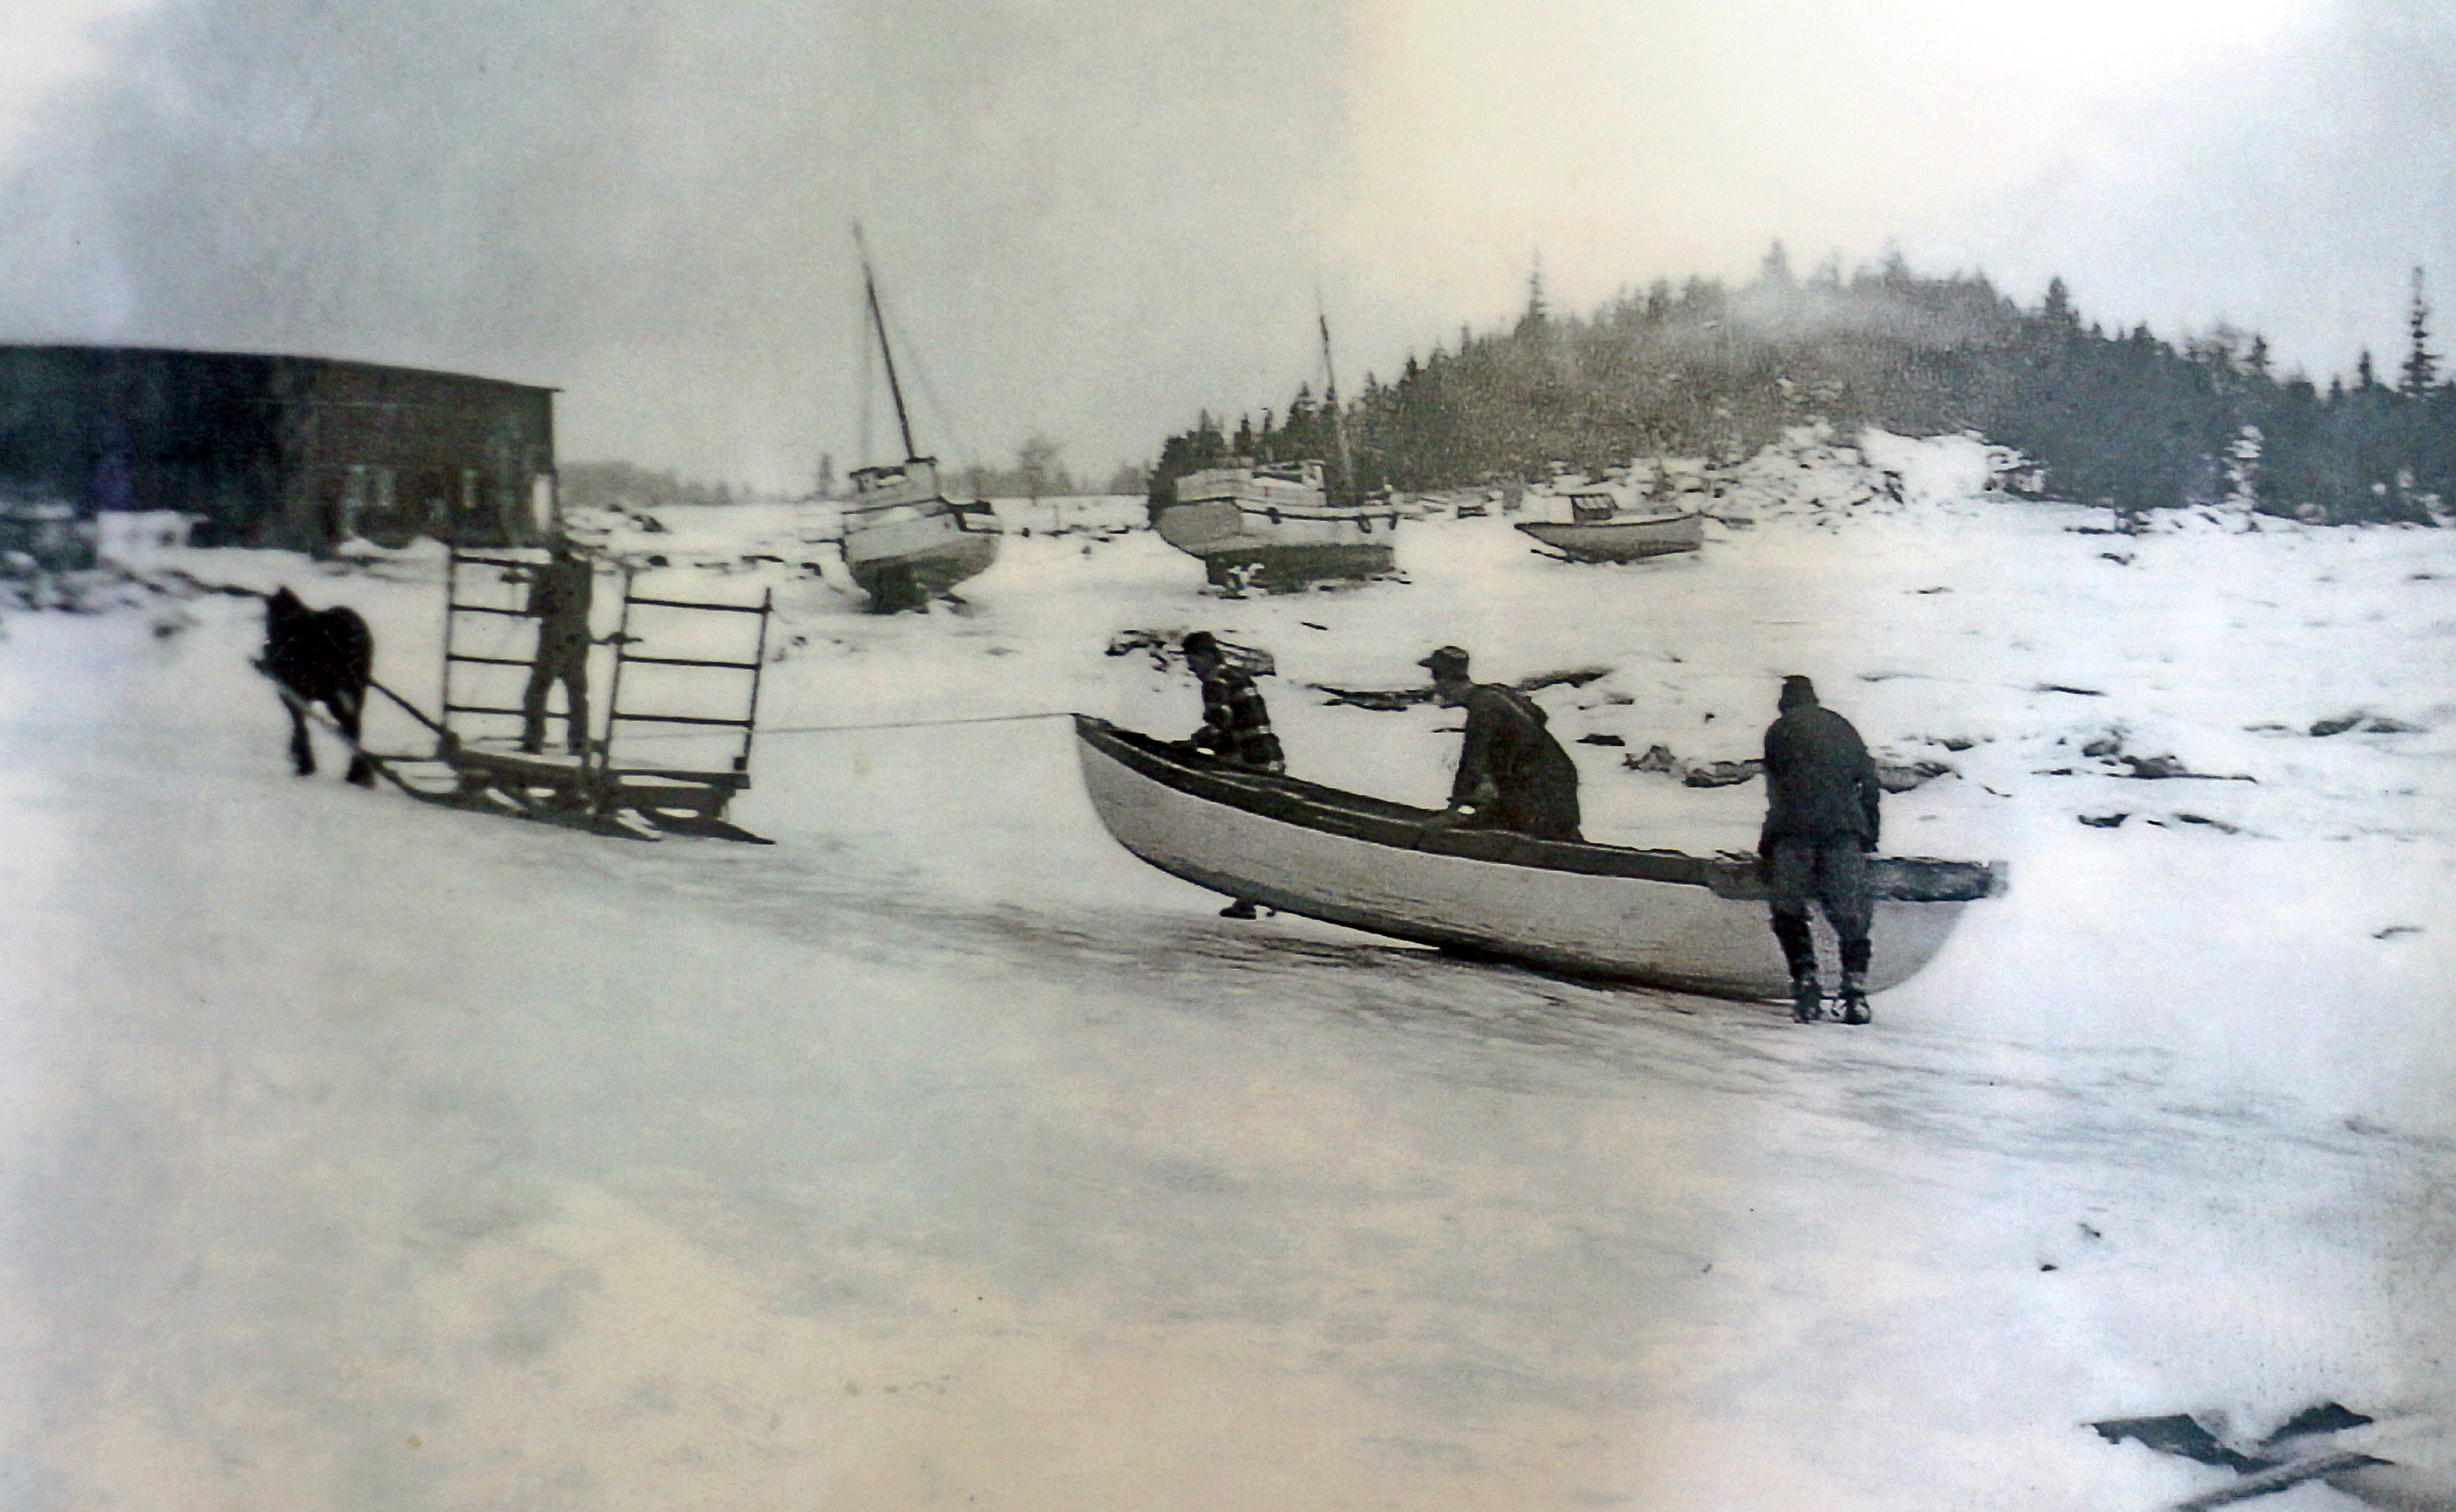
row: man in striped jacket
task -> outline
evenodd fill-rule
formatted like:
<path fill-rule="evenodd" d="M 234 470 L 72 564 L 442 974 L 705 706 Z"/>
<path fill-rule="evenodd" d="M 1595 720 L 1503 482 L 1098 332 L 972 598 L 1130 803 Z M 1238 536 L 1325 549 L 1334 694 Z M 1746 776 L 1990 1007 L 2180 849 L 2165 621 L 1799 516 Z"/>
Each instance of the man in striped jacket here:
<path fill-rule="evenodd" d="M 1187 744 L 1223 763 L 1276 774 L 1286 769 L 1282 750 L 1272 729 L 1265 703 L 1249 673 L 1229 662 L 1211 632 L 1197 630 L 1186 636 L 1181 645 L 1188 666 L 1199 680 L 1204 703 L 1204 722 Z"/>
<path fill-rule="evenodd" d="M 1249 673 L 1229 662 L 1215 637 L 1209 631 L 1195 631 L 1183 638 L 1182 650 L 1188 665 L 1199 681 L 1204 704 L 1204 723 L 1186 743 L 1221 763 L 1274 774 L 1285 772 L 1282 749 L 1271 726 L 1265 703 Z M 1258 910 L 1253 901 L 1238 897 L 1220 911 L 1223 918 L 1255 919 Z"/>

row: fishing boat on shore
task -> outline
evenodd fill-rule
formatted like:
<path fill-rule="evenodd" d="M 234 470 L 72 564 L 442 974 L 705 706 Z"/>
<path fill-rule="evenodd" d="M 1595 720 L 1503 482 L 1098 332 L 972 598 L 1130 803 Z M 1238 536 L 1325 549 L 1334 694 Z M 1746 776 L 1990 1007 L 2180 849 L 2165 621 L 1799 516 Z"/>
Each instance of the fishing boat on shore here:
<path fill-rule="evenodd" d="M 1256 588 L 1268 591 L 1304 586 L 1319 582 L 1373 577 L 1393 568 L 1396 507 L 1332 503 L 1320 460 L 1292 464 L 1242 463 L 1186 474 L 1176 480 L 1176 502 L 1158 513 L 1156 529 L 1169 544 L 1203 560 L 1210 583 L 1232 589 Z"/>
<path fill-rule="evenodd" d="M 1326 318 L 1320 324 L 1326 380 L 1324 407 L 1331 419 L 1338 456 L 1338 475 L 1332 478 L 1320 459 L 1282 463 L 1239 457 L 1228 464 L 1188 472 L 1173 480 L 1169 501 L 1155 511 L 1154 527 L 1166 542 L 1203 561 L 1209 583 L 1231 590 L 1285 591 L 1322 582 L 1367 579 L 1392 570 L 1395 560 L 1394 537 L 1401 511 L 1385 500 L 1366 501 L 1359 492 L 1336 386 Z"/>
<path fill-rule="evenodd" d="M 1616 495 L 1603 489 L 1569 493 L 1570 520 L 1518 521 L 1516 528 L 1572 562 L 1624 562 L 1700 550 L 1704 541 L 1703 513 L 1674 506 L 1637 510 L 1625 510 Z"/>
<path fill-rule="evenodd" d="M 995 560 L 1002 530 L 987 501 L 956 501 L 947 498 L 935 459 L 918 454 L 865 246 L 862 260 L 868 314 L 877 341 L 905 451 L 903 462 L 861 467 L 850 474 L 853 495 L 841 507 L 841 548 L 849 574 L 869 597 L 869 611 L 879 614 L 925 608 L 931 601 L 987 569 Z"/>
<path fill-rule="evenodd" d="M 1080 765 L 1093 807 L 1115 839 L 1145 862 L 1197 886 L 1295 914 L 1454 950 L 1558 971 L 1737 998 L 1787 998 L 1790 977 L 1771 933 L 1754 858 L 1544 841 L 1507 831 L 1437 827 L 1439 812 L 1232 766 L 1089 716 L 1075 716 Z M 2005 890 L 2003 865 L 1882 856 L 1870 865 L 1875 899 L 1871 991 L 1894 987 L 1921 971 L 1946 943 L 1964 906 Z M 1835 946 L 1819 919 L 1820 949 L 1831 962 Z"/>

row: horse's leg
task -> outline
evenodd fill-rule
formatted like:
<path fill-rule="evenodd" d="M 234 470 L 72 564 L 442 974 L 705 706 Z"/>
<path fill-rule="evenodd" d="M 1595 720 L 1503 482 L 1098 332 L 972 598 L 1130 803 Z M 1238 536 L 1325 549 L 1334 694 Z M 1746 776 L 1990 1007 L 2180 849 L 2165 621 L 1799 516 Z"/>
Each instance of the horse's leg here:
<path fill-rule="evenodd" d="M 306 723 L 304 701 L 285 690 L 283 701 L 291 716 L 292 725 L 291 752 L 295 772 L 299 776 L 313 775 L 317 768 Z"/>
<path fill-rule="evenodd" d="M 353 757 L 347 775 L 347 782 L 361 787 L 374 787 L 376 779 L 374 766 L 358 748 L 361 740 L 361 722 L 365 700 L 364 688 L 350 688 L 338 693 L 333 703 L 338 722 L 353 745 Z"/>

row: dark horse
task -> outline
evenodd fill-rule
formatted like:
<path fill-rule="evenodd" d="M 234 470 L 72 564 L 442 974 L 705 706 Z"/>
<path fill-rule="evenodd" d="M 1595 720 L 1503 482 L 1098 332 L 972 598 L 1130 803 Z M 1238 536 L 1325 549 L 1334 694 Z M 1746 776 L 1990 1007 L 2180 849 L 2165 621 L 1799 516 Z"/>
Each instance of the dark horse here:
<path fill-rule="evenodd" d="M 317 769 L 305 721 L 308 705 L 321 701 L 355 746 L 360 737 L 360 723 L 372 673 L 373 637 L 361 616 L 345 605 L 311 611 L 285 584 L 266 600 L 266 645 L 258 666 L 276 681 L 293 722 L 291 751 L 297 774 L 310 775 Z M 375 770 L 363 755 L 355 754 L 346 780 L 361 787 L 374 786 Z"/>

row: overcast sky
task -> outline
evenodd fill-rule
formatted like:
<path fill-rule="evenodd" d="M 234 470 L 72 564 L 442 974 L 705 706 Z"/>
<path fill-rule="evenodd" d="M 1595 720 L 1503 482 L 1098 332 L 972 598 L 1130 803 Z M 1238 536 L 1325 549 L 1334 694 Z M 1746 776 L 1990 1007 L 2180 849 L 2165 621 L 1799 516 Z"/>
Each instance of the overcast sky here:
<path fill-rule="evenodd" d="M 1079 472 L 1145 459 L 1196 415 L 1274 407 L 1316 372 L 1312 310 L 1328 311 L 1344 384 L 1515 312 L 1538 256 L 1555 307 L 1575 312 L 1658 276 L 1747 278 L 1776 236 L 1801 270 L 1836 252 L 1848 268 L 1897 245 L 1921 271 L 1982 270 L 2027 304 L 2060 272 L 2087 315 L 2176 336 L 2230 320 L 2323 378 L 2366 346 L 2395 366 L 2412 266 L 2426 265 L 2456 335 L 2456 6 L 2327 0 L 0 0 L 0 337 L 332 354 L 561 385 L 560 450 L 779 486 L 806 485 L 820 452 L 856 461 L 867 407 L 874 454 L 894 439 L 881 400 L 867 405 L 852 221 L 865 222 L 917 404 L 921 445 L 955 460 L 1003 461 L 1034 431 L 1052 435 Z"/>

